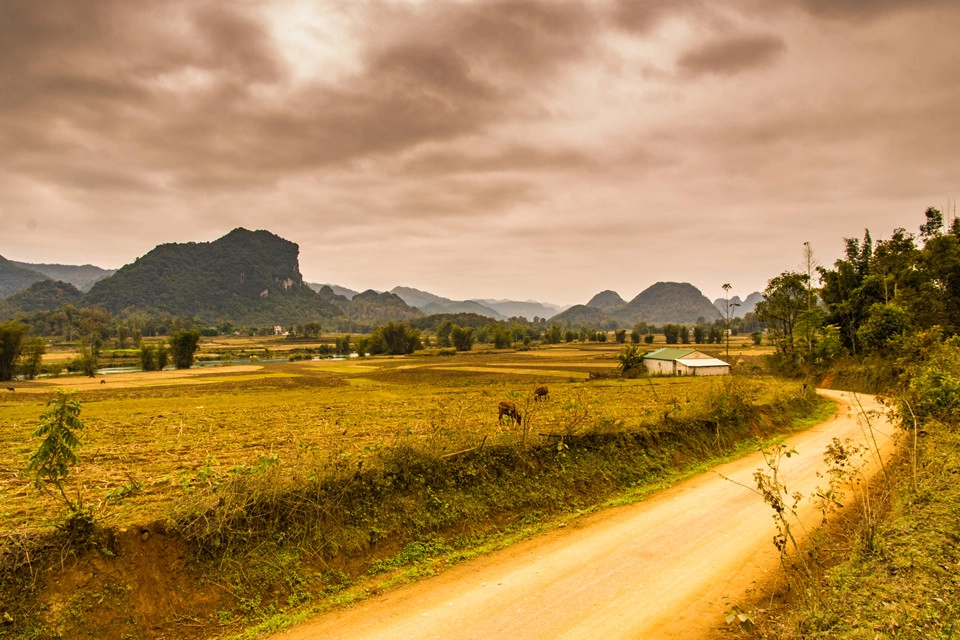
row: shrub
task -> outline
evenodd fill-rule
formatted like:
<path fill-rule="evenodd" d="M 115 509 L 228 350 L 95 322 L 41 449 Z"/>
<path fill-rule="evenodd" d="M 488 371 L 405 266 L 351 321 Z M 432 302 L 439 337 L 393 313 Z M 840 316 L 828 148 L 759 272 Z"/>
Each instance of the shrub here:
<path fill-rule="evenodd" d="M 46 403 L 49 409 L 40 416 L 41 423 L 32 436 L 45 438 L 31 458 L 26 470 L 34 474 L 34 483 L 37 488 L 55 497 L 50 485 L 57 489 L 61 497 L 71 512 L 77 512 L 80 505 L 70 500 L 63 487 L 63 482 L 69 474 L 69 465 L 79 462 L 74 450 L 81 445 L 75 433 L 85 428 L 79 417 L 82 405 L 75 398 L 75 391 L 56 390 L 57 395 Z"/>
<path fill-rule="evenodd" d="M 474 330 L 471 328 L 464 328 L 454 325 L 450 332 L 450 340 L 456 351 L 470 351 L 474 343 Z"/>
<path fill-rule="evenodd" d="M 189 369 L 192 365 L 194 360 L 194 356 L 199 347 L 200 332 L 195 329 L 187 331 L 176 331 L 169 335 L 169 339 L 170 349 L 173 356 L 174 363 L 177 369 Z"/>

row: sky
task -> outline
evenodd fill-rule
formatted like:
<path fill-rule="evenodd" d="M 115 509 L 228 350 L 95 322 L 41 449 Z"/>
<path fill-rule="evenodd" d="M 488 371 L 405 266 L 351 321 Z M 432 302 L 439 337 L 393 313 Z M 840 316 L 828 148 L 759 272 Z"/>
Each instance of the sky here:
<path fill-rule="evenodd" d="M 762 291 L 774 275 L 802 268 L 805 241 L 827 267 L 842 254 L 844 237 L 887 238 L 897 226 L 916 233 L 928 205 L 953 213 L 960 181 L 960 3 L 955 0 L 706 0 L 404 1 L 4 0 L 0 5 L 0 255 L 16 261 L 121 267 L 164 242 L 211 242 L 237 227 L 268 230 L 299 245 L 303 279 L 361 290 L 409 286 L 453 299 L 494 298 L 578 304 L 609 288 L 628 300 L 658 281 L 690 282 L 711 299 Z"/>

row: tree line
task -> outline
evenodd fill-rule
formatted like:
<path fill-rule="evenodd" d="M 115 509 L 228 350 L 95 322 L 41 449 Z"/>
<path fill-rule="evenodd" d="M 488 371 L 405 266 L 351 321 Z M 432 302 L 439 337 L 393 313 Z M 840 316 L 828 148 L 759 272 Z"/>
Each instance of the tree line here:
<path fill-rule="evenodd" d="M 756 311 L 776 349 L 774 364 L 782 372 L 798 374 L 828 366 L 841 357 L 851 357 L 868 363 L 872 357 L 894 362 L 911 348 L 913 337 L 932 331 L 947 338 L 960 333 L 960 218 L 946 225 L 940 210 L 930 206 L 924 213 L 925 220 L 916 234 L 898 227 L 889 239 L 874 241 L 868 228 L 861 238 L 844 238 L 844 254 L 831 268 L 818 265 L 808 258 L 806 268 L 784 272 L 770 280 Z"/>

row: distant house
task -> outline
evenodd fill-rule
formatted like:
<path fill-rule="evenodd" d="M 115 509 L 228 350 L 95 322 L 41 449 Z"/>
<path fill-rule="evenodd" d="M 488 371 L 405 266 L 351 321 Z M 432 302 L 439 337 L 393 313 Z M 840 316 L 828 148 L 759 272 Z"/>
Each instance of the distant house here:
<path fill-rule="evenodd" d="M 730 373 L 730 365 L 723 361 L 695 350 L 672 348 L 662 348 L 642 356 L 642 361 L 647 372 L 652 374 L 667 375 L 692 376 L 726 375 Z"/>

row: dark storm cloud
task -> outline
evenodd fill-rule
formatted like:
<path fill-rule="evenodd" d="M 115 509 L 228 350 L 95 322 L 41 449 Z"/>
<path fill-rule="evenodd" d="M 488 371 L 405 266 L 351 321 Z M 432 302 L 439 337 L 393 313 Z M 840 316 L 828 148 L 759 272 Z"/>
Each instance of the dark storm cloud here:
<path fill-rule="evenodd" d="M 504 2 L 483 2 L 459 7 L 446 18 L 447 42 L 461 46 L 474 59 L 486 60 L 496 65 L 495 72 L 511 73 L 518 69 L 530 72 L 549 72 L 559 64 L 579 57 L 589 45 L 599 26 L 599 18 L 587 5 L 578 2 L 542 3 L 508 1 Z"/>
<path fill-rule="evenodd" d="M 690 75 L 709 74 L 734 74 L 757 67 L 768 65 L 786 50 L 785 42 L 780 37 L 764 34 L 756 35 L 743 35 L 714 41 L 687 52 L 680 57 L 678 65 L 681 70 Z"/>
<path fill-rule="evenodd" d="M 921 9 L 938 7 L 943 8 L 956 8 L 956 0 L 799 0 L 798 4 L 804 10 L 817 17 L 840 20 L 850 20 L 857 21 L 868 20 L 891 14 L 902 12 L 911 12 Z"/>
<path fill-rule="evenodd" d="M 707 0 L 381 0 L 246 0 L 226 3 L 212 0 L 0 0 L 0 215 L 19 224 L 0 249 L 28 262 L 57 262 L 76 244 L 104 252 L 76 260 L 118 265 L 162 242 L 214 239 L 236 226 L 269 229 L 301 244 L 304 275 L 323 282 L 335 265 L 364 287 L 385 276 L 419 288 L 464 289 L 463 295 L 530 295 L 515 272 L 543 272 L 544 250 L 559 256 L 537 294 L 567 300 L 589 296 L 616 272 L 636 292 L 656 280 L 717 273 L 712 246 L 742 257 L 740 282 L 771 277 L 800 235 L 781 231 L 790 226 L 840 238 L 827 224 L 874 225 L 866 216 L 924 206 L 921 195 L 949 195 L 956 189 L 960 48 L 953 32 L 960 6 L 955 2 Z M 664 263 L 637 269 L 637 247 L 671 242 L 686 232 L 691 245 L 689 264 Z M 458 267 L 479 264 L 490 289 L 469 291 L 478 277 Z M 76 242 L 85 229 L 96 229 L 98 241 Z M 416 266 L 427 254 L 434 261 L 427 271 Z M 391 269 L 369 258 L 374 247 Z"/>
<path fill-rule="evenodd" d="M 297 171 L 307 171 L 482 132 L 567 60 L 579 56 L 589 40 L 591 13 L 580 4 L 484 3 L 477 5 L 445 3 L 393 8 L 393 17 L 401 26 L 385 39 L 366 42 L 360 71 L 336 85 L 318 83 L 293 86 L 263 22 L 249 6 L 167 1 L 145 4 L 105 0 L 87 3 L 7 2 L 0 11 L 0 45 L 6 78 L 0 100 L 0 141 L 15 151 L 0 163 L 15 171 L 28 170 L 39 178 L 68 184 L 84 180 L 79 157 L 109 166 L 111 151 L 128 167 L 161 174 L 168 186 L 202 189 L 251 188 Z M 60 153 L 45 163 L 21 162 L 19 157 L 47 149 Z M 272 93 L 284 96 L 279 102 L 263 98 Z M 375 20 L 376 2 L 366 8 Z M 108 189 L 109 179 L 95 184 Z"/>

